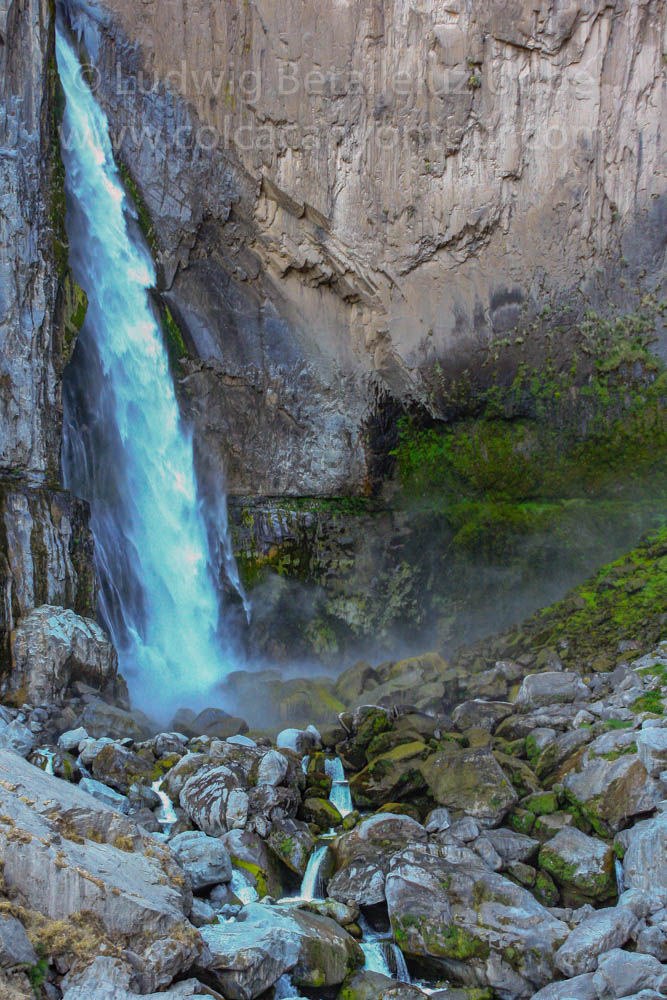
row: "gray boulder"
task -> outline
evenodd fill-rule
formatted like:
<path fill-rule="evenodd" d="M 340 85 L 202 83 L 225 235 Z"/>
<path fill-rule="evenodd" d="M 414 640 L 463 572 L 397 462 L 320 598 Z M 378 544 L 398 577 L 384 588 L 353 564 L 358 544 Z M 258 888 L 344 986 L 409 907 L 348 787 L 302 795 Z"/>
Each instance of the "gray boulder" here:
<path fill-rule="evenodd" d="M 118 959 L 103 957 L 98 957 L 86 969 L 67 976 L 63 982 L 64 991 L 63 1000 L 136 1000 L 140 996 L 145 1000 L 205 1000 L 210 997 L 216 1000 L 224 1000 L 219 993 L 196 980 L 190 979 L 177 984 L 164 992 L 147 994 L 141 987 L 135 971 Z"/>
<path fill-rule="evenodd" d="M 430 966 L 467 986 L 490 987 L 502 996 L 526 998 L 555 979 L 554 954 L 570 933 L 567 925 L 555 918 L 526 890 L 482 866 L 476 867 L 468 861 L 459 865 L 440 858 L 437 849 L 409 848 L 394 857 L 386 882 L 386 897 L 394 938 L 407 957 L 424 961 Z"/>
<path fill-rule="evenodd" d="M 658 783 L 653 779 L 649 778 L 646 769 L 636 754 L 627 754 L 615 759 L 596 758 L 585 764 L 582 770 L 570 772 L 565 778 L 563 783 L 568 795 L 581 809 L 585 816 L 594 826 L 603 828 L 609 833 L 614 833 L 621 829 L 631 817 L 653 810 L 662 796 Z"/>
<path fill-rule="evenodd" d="M 554 880 L 571 901 L 570 905 L 578 905 L 589 900 L 604 901 L 615 895 L 616 887 L 613 850 L 610 845 L 587 835 L 575 827 L 564 827 L 552 838 L 543 845 L 539 854 L 539 864 Z"/>
<path fill-rule="evenodd" d="M 547 671 L 529 675 L 524 678 L 514 703 L 515 707 L 526 711 L 558 704 L 567 704 L 584 699 L 589 695 L 589 690 L 582 680 L 579 674 L 572 672 Z"/>
<path fill-rule="evenodd" d="M 91 737 L 97 739 L 105 737 L 115 740 L 130 738 L 138 742 L 149 739 L 153 735 L 154 727 L 149 720 L 140 710 L 127 711 L 115 705 L 108 704 L 98 699 L 92 699 L 86 706 L 80 718 L 80 725 L 86 729 Z"/>
<path fill-rule="evenodd" d="M 26 700 L 34 705 L 45 704 L 63 699 L 73 679 L 81 680 L 99 690 L 113 691 L 124 686 L 118 675 L 118 660 L 116 652 L 108 637 L 96 622 L 59 607 L 44 605 L 33 609 L 20 623 L 13 636 L 12 643 L 13 666 L 9 679 L 9 689 L 12 693 L 23 692 Z"/>
<path fill-rule="evenodd" d="M 597 910 L 578 924 L 555 955 L 555 964 L 563 974 L 570 977 L 595 972 L 598 962 L 598 956 L 615 948 L 620 948 L 627 942 L 638 925 L 638 919 L 629 908 L 619 906 Z"/>
<path fill-rule="evenodd" d="M 0 722 L 0 749 L 12 751 L 27 759 L 34 746 L 34 736 L 29 728 L 17 720 L 14 720 L 5 725 Z"/>
<path fill-rule="evenodd" d="M 220 841 L 199 831 L 186 831 L 170 839 L 169 846 L 181 868 L 189 875 L 193 890 L 199 890 L 230 881 L 232 876 L 232 867 L 228 851 Z"/>
<path fill-rule="evenodd" d="M 179 800 L 182 808 L 196 826 L 211 836 L 220 836 L 231 829 L 244 829 L 248 818 L 249 804 L 248 793 L 244 787 L 247 780 L 242 768 L 234 762 L 229 761 L 221 765 L 205 767 L 195 772 L 186 782 L 180 791 Z"/>
<path fill-rule="evenodd" d="M 539 848 L 539 841 L 525 835 L 503 828 L 484 831 L 484 835 L 502 859 L 505 865 L 516 862 L 527 862 Z"/>
<path fill-rule="evenodd" d="M 419 765 L 431 795 L 439 805 L 454 810 L 460 810 L 489 826 L 498 825 L 513 805 L 519 800 L 507 774 L 503 770 L 490 750 L 486 748 L 459 750 L 445 750 L 431 755 Z"/>
<path fill-rule="evenodd" d="M 598 1000 L 597 990 L 593 982 L 593 973 L 577 976 L 568 980 L 548 985 L 533 996 L 531 1000 Z"/>
<path fill-rule="evenodd" d="M 29 940 L 24 927 L 19 920 L 7 914 L 0 914 L 0 966 L 5 968 L 17 965 L 34 966 L 38 960 L 34 949 Z"/>
<path fill-rule="evenodd" d="M 336 874 L 329 882 L 327 888 L 327 894 L 332 898 L 341 902 L 354 901 L 357 905 L 371 906 L 385 902 L 385 887 L 386 875 L 390 861 L 389 857 L 383 858 L 379 856 L 375 858 L 362 857 L 354 859 Z"/>
<path fill-rule="evenodd" d="M 638 755 L 649 775 L 656 776 L 667 768 L 667 728 L 646 727 L 636 734 L 636 740 Z"/>
<path fill-rule="evenodd" d="M 259 764 L 257 772 L 257 783 L 275 786 L 280 785 L 286 777 L 288 770 L 288 761 L 284 755 L 275 750 L 271 750 L 263 756 Z"/>
<path fill-rule="evenodd" d="M 636 994 L 645 989 L 655 990 L 662 996 L 667 990 L 667 968 L 651 955 L 632 953 L 615 948 L 600 958 L 597 969 L 592 978 L 600 1000 L 617 1000 Z"/>
<path fill-rule="evenodd" d="M 131 805 L 127 797 L 99 781 L 92 778 L 84 777 L 79 784 L 80 789 L 100 802 L 112 808 L 120 813 L 127 814 Z"/>
<path fill-rule="evenodd" d="M 358 944 L 333 920 L 313 913 L 274 906 L 251 904 L 244 908 L 236 923 L 203 927 L 201 933 L 212 955 L 206 969 L 215 977 L 224 995 L 231 1000 L 253 1000 L 271 987 L 287 971 L 296 987 L 326 988 L 341 983 L 351 971 L 363 964 L 363 954 Z"/>
<path fill-rule="evenodd" d="M 58 747 L 66 752 L 72 752 L 78 749 L 80 743 L 87 739 L 89 735 L 85 728 L 79 727 L 73 730 L 70 730 L 60 735 L 58 742 Z"/>
<path fill-rule="evenodd" d="M 667 887 L 667 813 L 661 812 L 653 818 L 639 822 L 635 826 L 619 835 L 618 839 L 626 848 L 623 860 L 624 885 L 629 889 L 634 888 L 649 891 L 656 887 Z"/>

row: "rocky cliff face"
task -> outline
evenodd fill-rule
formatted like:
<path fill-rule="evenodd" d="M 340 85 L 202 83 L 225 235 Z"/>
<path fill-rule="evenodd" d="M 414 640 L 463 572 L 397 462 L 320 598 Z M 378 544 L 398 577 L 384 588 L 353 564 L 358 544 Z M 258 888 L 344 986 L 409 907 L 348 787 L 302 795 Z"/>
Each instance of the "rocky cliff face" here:
<path fill-rule="evenodd" d="M 12 3 L 1 0 L 0 5 L 0 247 L 0 582 L 0 665 L 8 655 L 8 635 L 20 617 L 37 604 L 50 601 L 90 612 L 95 604 L 95 589 L 87 506 L 58 489 L 61 424 L 61 378 L 85 307 L 68 274 L 62 179 L 55 126 L 57 87 L 53 46 L 53 7 L 45 0 Z"/>
<path fill-rule="evenodd" d="M 543 357 L 548 334 L 561 364 L 572 350 L 568 329 L 585 304 L 606 311 L 634 306 L 637 291 L 659 287 L 664 278 L 666 199 L 661 119 L 665 88 L 665 10 L 660 2 L 440 0 L 386 3 L 339 0 L 322 16 L 319 5 L 297 0 L 277 5 L 267 0 L 160 4 L 109 0 L 91 5 L 72 0 L 67 5 L 99 75 L 99 92 L 109 110 L 120 156 L 130 169 L 162 268 L 162 294 L 189 348 L 181 384 L 203 448 L 226 463 L 231 491 L 240 495 L 363 493 L 373 483 L 379 408 L 409 406 L 442 417 L 448 378 L 479 367 L 492 342 L 517 336 L 524 356 Z M 551 330 L 544 317 L 566 307 L 571 312 Z"/>

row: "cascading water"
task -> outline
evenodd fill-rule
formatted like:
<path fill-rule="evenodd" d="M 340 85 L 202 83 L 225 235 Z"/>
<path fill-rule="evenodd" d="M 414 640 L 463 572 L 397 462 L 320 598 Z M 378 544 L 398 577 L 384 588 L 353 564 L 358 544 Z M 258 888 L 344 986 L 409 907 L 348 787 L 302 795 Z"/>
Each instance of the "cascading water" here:
<path fill-rule="evenodd" d="M 368 971 L 382 974 L 401 982 L 410 983 L 411 979 L 404 956 L 400 949 L 391 938 L 385 937 L 372 929 L 368 922 L 362 914 L 358 920 L 363 932 L 363 939 L 361 945 L 365 958 L 364 968 Z"/>
<path fill-rule="evenodd" d="M 343 818 L 348 815 L 353 811 L 353 806 L 349 784 L 345 777 L 343 766 L 339 758 L 325 759 L 325 772 L 332 780 L 332 786 L 329 798 L 331 802 L 338 810 Z"/>
<path fill-rule="evenodd" d="M 69 255 L 75 277 L 88 296 L 88 314 L 65 379 L 63 469 L 65 487 L 90 501 L 97 567 L 101 585 L 99 612 L 111 634 L 135 705 L 164 720 L 177 706 L 204 707 L 209 691 L 233 665 L 233 653 L 219 622 L 219 600 L 210 570 L 216 557 L 233 564 L 227 537 L 224 495 L 215 498 L 224 515 L 216 543 L 198 502 L 191 437 L 181 424 L 166 351 L 148 293 L 157 281 L 151 256 L 143 242 L 114 161 L 106 119 L 84 81 L 76 54 L 60 26 L 57 35 L 58 66 L 66 100 L 61 146 L 67 174 Z"/>

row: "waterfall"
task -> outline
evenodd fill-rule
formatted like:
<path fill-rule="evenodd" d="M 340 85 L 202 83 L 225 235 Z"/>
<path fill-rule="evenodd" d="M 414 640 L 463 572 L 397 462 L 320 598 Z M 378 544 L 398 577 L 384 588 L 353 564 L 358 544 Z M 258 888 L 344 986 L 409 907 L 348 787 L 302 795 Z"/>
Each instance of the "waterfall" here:
<path fill-rule="evenodd" d="M 382 937 L 380 933 L 373 930 L 362 913 L 359 920 L 363 933 L 363 940 L 361 945 L 365 958 L 365 970 L 382 974 L 404 983 L 411 983 L 411 979 L 403 953 L 391 938 Z"/>
<path fill-rule="evenodd" d="M 345 778 L 343 766 L 339 758 L 325 759 L 325 772 L 332 780 L 332 786 L 329 798 L 331 803 L 337 808 L 343 818 L 348 815 L 353 811 L 353 805 L 348 781 Z"/>
<path fill-rule="evenodd" d="M 231 563 L 228 537 L 213 541 L 197 495 L 192 439 L 181 423 L 166 351 L 149 293 L 157 281 L 155 271 L 115 165 L 106 119 L 83 80 L 76 53 L 59 27 L 57 34 L 58 67 L 66 101 L 61 143 L 66 170 L 70 259 L 75 277 L 88 296 L 88 313 L 65 378 L 64 403 L 63 477 L 66 488 L 90 501 L 97 567 L 101 590 L 98 611 L 113 640 L 135 705 L 165 721 L 177 707 L 201 708 L 211 701 L 210 691 L 234 665 L 231 647 L 221 634 L 218 594 L 213 579 L 215 557 Z M 225 494 L 214 499 L 223 513 L 221 531 L 226 532 Z"/>
<path fill-rule="evenodd" d="M 327 844 L 323 844 L 316 848 L 311 855 L 309 859 L 306 871 L 303 878 L 300 890 L 300 899 L 310 901 L 317 899 L 323 899 L 325 895 L 324 881 L 322 875 L 322 868 L 329 849 Z"/>
<path fill-rule="evenodd" d="M 178 819 L 175 809 L 171 800 L 167 794 L 162 789 L 163 777 L 152 783 L 152 790 L 160 797 L 161 805 L 156 815 L 157 820 L 163 828 L 163 832 L 168 836 Z"/>

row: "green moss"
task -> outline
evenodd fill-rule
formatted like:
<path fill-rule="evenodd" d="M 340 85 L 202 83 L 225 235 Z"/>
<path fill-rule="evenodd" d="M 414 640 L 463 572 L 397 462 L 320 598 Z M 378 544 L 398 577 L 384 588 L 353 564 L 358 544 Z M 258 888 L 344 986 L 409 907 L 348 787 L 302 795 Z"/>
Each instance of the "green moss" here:
<path fill-rule="evenodd" d="M 241 859 L 232 855 L 231 860 L 234 867 L 242 869 L 248 872 L 252 877 L 260 899 L 268 895 L 267 882 L 267 875 L 258 865 Z"/>
<path fill-rule="evenodd" d="M 154 255 L 158 249 L 156 234 L 150 214 L 146 205 L 142 198 L 128 166 L 119 158 L 117 158 L 117 164 L 119 172 L 126 190 L 130 196 L 137 212 L 137 216 L 141 230 Z"/>
<path fill-rule="evenodd" d="M 514 830 L 519 833 L 530 835 L 535 824 L 535 814 L 528 810 L 518 808 L 514 808 L 509 813 L 507 819 L 508 825 Z"/>
<path fill-rule="evenodd" d="M 631 708 L 635 712 L 649 712 L 660 716 L 664 715 L 664 697 L 660 691 L 650 691 L 636 699 L 632 704 Z"/>

